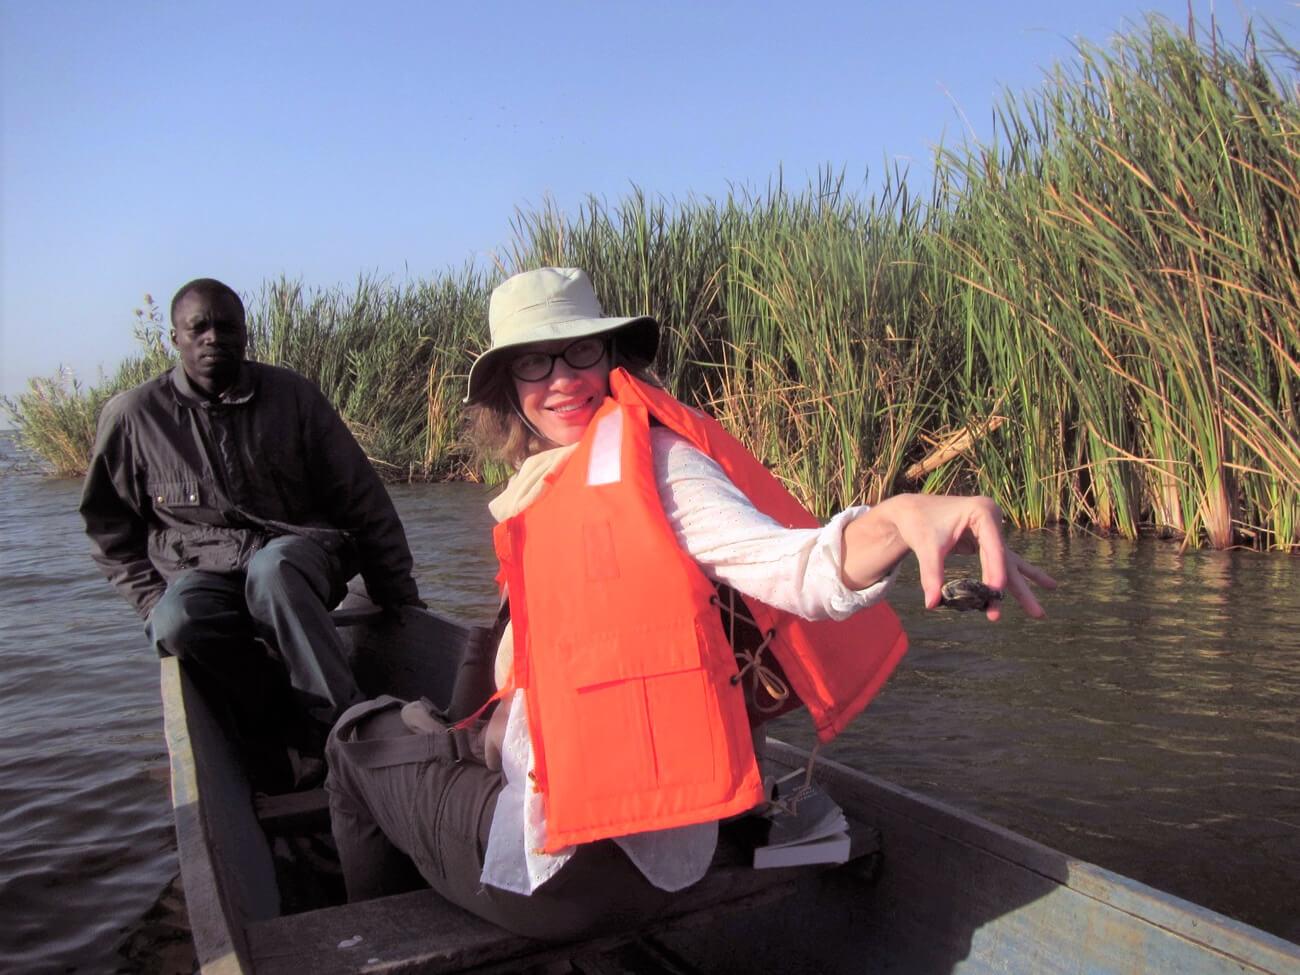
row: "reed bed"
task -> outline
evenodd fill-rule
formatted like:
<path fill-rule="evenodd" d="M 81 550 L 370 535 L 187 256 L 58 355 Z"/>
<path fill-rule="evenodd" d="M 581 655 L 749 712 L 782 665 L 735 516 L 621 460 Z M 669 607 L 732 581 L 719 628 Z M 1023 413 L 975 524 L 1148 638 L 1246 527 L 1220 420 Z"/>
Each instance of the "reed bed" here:
<path fill-rule="evenodd" d="M 320 290 L 307 294 L 299 283 L 283 280 L 268 284 L 249 306 L 250 355 L 260 361 L 291 367 L 316 382 L 335 406 L 377 468 L 389 479 L 441 479 L 475 477 L 459 434 L 466 367 L 483 339 L 482 328 L 491 279 L 472 267 L 425 281 L 397 283 L 361 277 L 352 290 Z"/>
<path fill-rule="evenodd" d="M 1032 101 L 1008 100 L 998 115 L 1000 136 L 994 145 L 944 159 L 966 188 L 943 235 L 952 275 L 967 288 L 961 300 L 974 356 L 969 373 L 989 391 L 1004 390 L 1020 450 L 1008 451 L 1005 437 L 983 441 L 972 451 L 978 486 L 997 497 L 1019 523 L 1033 525 L 1063 519 L 1132 537 L 1143 526 L 1222 548 L 1240 541 L 1293 551 L 1300 543 L 1295 516 L 1299 494 L 1296 405 L 1300 340 L 1296 224 L 1300 214 L 1300 117 L 1291 83 L 1269 72 L 1255 50 L 1228 51 L 1213 37 L 1203 46 L 1153 20 L 1145 35 L 1123 37 L 1108 49 L 1083 46 L 1077 64 L 1061 69 Z M 1297 53 L 1275 35 L 1273 59 L 1294 77 Z"/>
<path fill-rule="evenodd" d="M 88 385 L 70 371 L 62 369 L 52 377 L 36 377 L 29 380 L 27 390 L 13 399 L 0 398 L 0 408 L 12 419 L 19 441 L 39 459 L 55 477 L 79 477 L 84 475 L 94 443 L 99 413 L 106 402 L 118 392 L 138 384 L 169 367 L 174 358 L 163 340 L 165 330 L 162 314 L 151 296 L 146 293 L 143 306 L 134 310 L 133 331 L 139 347 L 138 353 L 119 366 L 111 377 L 101 376 L 97 382 Z"/>
<path fill-rule="evenodd" d="M 610 312 L 655 315 L 666 326 L 658 368 L 677 395 L 714 413 L 820 514 L 903 490 L 979 491 L 995 498 L 1012 521 L 1025 528 L 1064 524 L 1131 537 L 1145 529 L 1198 545 L 1300 548 L 1300 115 L 1294 85 L 1300 55 L 1275 34 L 1262 58 L 1252 37 L 1241 50 L 1156 20 L 1105 48 L 1085 45 L 1035 93 L 1005 98 L 991 142 L 938 150 L 935 182 L 923 197 L 896 171 L 870 196 L 846 190 L 843 175 L 828 170 L 803 189 L 789 190 L 779 176 L 761 192 L 738 190 L 722 199 L 665 200 L 636 189 L 614 203 L 591 198 L 569 215 L 550 207 L 516 213 L 513 236 L 491 272 L 469 267 L 402 284 L 361 278 L 354 288 L 307 292 L 294 281 L 269 282 L 249 303 L 253 355 L 300 370 L 322 386 L 382 471 L 392 478 L 496 477 L 501 473 L 474 469 L 459 435 L 464 372 L 485 341 L 486 296 L 503 274 L 549 264 L 585 266 Z M 77 473 L 99 403 L 165 356 L 156 329 L 143 355 L 112 380 L 86 390 L 45 379 L 9 406 L 24 438 L 61 473 Z"/>

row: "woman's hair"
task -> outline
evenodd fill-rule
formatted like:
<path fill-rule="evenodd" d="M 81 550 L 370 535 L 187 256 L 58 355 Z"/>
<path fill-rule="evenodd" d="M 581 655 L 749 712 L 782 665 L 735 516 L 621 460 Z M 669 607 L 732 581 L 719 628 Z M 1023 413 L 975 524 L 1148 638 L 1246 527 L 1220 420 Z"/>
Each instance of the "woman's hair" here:
<path fill-rule="evenodd" d="M 497 461 L 516 469 L 530 456 L 553 445 L 531 429 L 522 417 L 517 401 L 513 380 L 508 369 L 503 366 L 495 371 L 486 382 L 483 399 L 467 407 L 466 435 L 477 463 Z M 617 344 L 610 338 L 611 368 L 623 367 L 634 377 L 653 386 L 662 386 L 661 381 L 654 375 L 649 366 L 638 360 L 629 361 L 620 356 Z"/>

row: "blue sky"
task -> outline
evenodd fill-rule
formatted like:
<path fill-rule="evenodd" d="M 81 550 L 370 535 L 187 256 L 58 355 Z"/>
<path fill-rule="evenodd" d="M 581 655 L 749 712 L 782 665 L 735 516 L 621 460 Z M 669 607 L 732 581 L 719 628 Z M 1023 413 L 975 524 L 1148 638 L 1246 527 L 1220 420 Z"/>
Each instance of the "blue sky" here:
<path fill-rule="evenodd" d="M 633 184 L 667 198 L 724 195 L 730 186 L 763 187 L 781 169 L 788 185 L 802 185 L 824 165 L 845 171 L 850 185 L 866 187 L 896 161 L 909 166 L 915 187 L 928 190 L 933 145 L 989 136 L 991 112 L 1004 92 L 1032 90 L 1079 38 L 1100 43 L 1154 11 L 1185 25 L 1186 0 L 1041 0 L 794 3 L 608 2 L 191 2 L 0 0 L 0 395 L 21 391 L 28 376 L 53 374 L 60 366 L 91 382 L 134 350 L 132 311 L 149 291 L 162 303 L 192 276 L 217 276 L 247 295 L 282 274 L 319 288 L 351 284 L 361 272 L 403 280 L 491 258 L 509 242 L 512 213 L 552 200 L 570 213 L 589 193 L 616 201 Z M 1272 21 L 1293 44 L 1300 35 L 1297 0 L 1219 2 L 1214 13 L 1231 40 L 1249 15 Z M 1210 0 L 1192 0 L 1198 19 L 1209 19 Z"/>

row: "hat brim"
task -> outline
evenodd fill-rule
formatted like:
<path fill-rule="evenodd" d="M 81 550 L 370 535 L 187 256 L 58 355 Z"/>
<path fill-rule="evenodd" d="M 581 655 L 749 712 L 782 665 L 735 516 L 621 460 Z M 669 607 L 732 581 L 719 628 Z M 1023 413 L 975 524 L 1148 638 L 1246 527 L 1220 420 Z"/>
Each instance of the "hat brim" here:
<path fill-rule="evenodd" d="M 659 323 L 649 315 L 629 318 L 609 318 L 577 319 L 536 327 L 526 340 L 504 344 L 487 350 L 475 360 L 469 371 L 467 394 L 462 402 L 469 404 L 480 402 L 491 384 L 491 378 L 506 364 L 514 350 L 541 342 L 559 339 L 575 339 L 606 333 L 617 339 L 620 359 L 642 366 L 651 366 L 657 353 L 659 338 Z"/>

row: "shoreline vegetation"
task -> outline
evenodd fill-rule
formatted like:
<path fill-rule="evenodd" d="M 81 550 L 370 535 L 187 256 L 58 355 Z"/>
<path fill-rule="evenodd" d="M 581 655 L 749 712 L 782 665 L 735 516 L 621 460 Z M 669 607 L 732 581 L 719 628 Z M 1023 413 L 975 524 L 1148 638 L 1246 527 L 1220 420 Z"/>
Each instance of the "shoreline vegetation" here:
<path fill-rule="evenodd" d="M 1300 552 L 1300 53 L 1275 33 L 1229 48 L 1218 33 L 1152 20 L 1104 48 L 1084 44 L 1030 96 L 1005 96 L 990 143 L 938 149 L 929 195 L 919 197 L 897 169 L 870 196 L 855 195 L 831 169 L 799 191 L 776 179 L 763 191 L 670 203 L 635 188 L 614 204 L 592 198 L 568 216 L 551 207 L 517 212 L 500 269 L 463 268 L 400 284 L 362 277 L 353 288 L 309 291 L 291 280 L 268 281 L 249 302 L 250 356 L 296 369 L 322 386 L 383 474 L 393 480 L 500 479 L 503 471 L 477 468 L 460 436 L 464 377 L 483 340 L 488 294 L 505 273 L 549 264 L 585 267 L 611 312 L 655 315 L 665 326 L 659 373 L 676 395 L 709 411 L 767 461 L 801 499 L 820 514 L 906 489 L 990 494 L 1019 529 L 1068 524 L 1131 539 L 1144 530 L 1198 545 Z M 102 382 L 86 387 L 66 375 L 31 380 L 28 391 L 4 403 L 22 440 L 60 476 L 78 476 L 85 468 L 99 410 L 110 395 L 168 367 L 163 317 L 150 299 L 135 315 L 140 352 Z"/>

